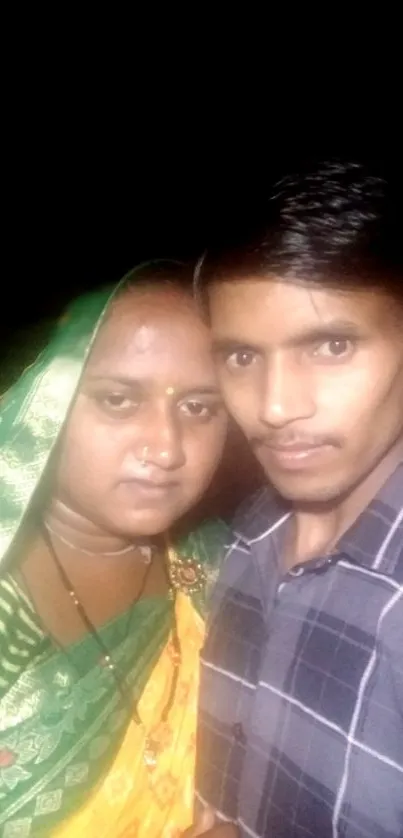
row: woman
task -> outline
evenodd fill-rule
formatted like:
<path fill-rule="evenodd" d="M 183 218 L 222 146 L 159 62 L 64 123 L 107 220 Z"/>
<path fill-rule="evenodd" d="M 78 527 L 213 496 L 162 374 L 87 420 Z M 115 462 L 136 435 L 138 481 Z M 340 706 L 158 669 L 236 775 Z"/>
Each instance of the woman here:
<path fill-rule="evenodd" d="M 224 535 L 221 524 L 210 524 L 181 539 L 172 529 L 197 502 L 209 484 L 220 458 L 226 434 L 226 418 L 217 386 L 207 330 L 198 315 L 189 290 L 181 282 L 183 269 L 163 262 L 135 270 L 112 292 L 100 292 L 75 302 L 42 356 L 7 393 L 0 407 L 0 835 L 5 836 L 87 836 L 114 838 L 176 836 L 191 823 L 199 646 L 203 638 L 203 608 L 207 584 L 212 577 Z"/>

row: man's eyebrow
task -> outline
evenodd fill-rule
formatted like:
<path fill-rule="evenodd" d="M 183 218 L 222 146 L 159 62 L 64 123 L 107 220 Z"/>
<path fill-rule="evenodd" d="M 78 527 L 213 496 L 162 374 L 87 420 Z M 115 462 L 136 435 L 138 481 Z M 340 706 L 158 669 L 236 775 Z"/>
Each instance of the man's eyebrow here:
<path fill-rule="evenodd" d="M 284 341 L 284 345 L 292 347 L 308 345 L 316 342 L 329 340 L 340 339 L 357 338 L 361 333 L 358 325 L 352 321 L 339 319 L 313 325 L 305 328 L 290 336 Z M 227 354 L 232 351 L 246 350 L 256 352 L 262 351 L 264 345 L 251 342 L 240 337 L 227 336 L 213 340 L 213 349 L 216 354 Z"/>
<path fill-rule="evenodd" d="M 233 338 L 229 337 L 227 338 L 213 340 L 213 349 L 214 353 L 218 354 L 223 353 L 227 353 L 233 351 L 238 351 L 242 349 L 255 351 L 256 353 L 262 349 L 257 345 L 252 344 L 249 342 L 243 341 L 239 338 Z"/>
<path fill-rule="evenodd" d="M 298 333 L 290 337 L 285 343 L 289 346 L 301 346 L 327 340 L 357 338 L 360 334 L 360 330 L 358 325 L 352 321 L 344 320 L 333 320 L 328 322 L 319 323 L 303 329 Z"/>

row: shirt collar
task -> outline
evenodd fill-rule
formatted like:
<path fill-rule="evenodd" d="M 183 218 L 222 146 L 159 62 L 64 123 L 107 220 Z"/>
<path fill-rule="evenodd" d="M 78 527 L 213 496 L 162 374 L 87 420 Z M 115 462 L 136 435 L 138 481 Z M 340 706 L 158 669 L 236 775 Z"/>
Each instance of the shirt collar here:
<path fill-rule="evenodd" d="M 395 470 L 387 480 L 373 499 L 350 528 L 340 540 L 337 546 L 337 552 L 343 553 L 356 562 L 387 575 L 393 575 L 402 552 L 403 520 L 403 462 L 400 462 Z"/>
<path fill-rule="evenodd" d="M 387 575 L 394 575 L 402 550 L 403 526 L 403 462 L 401 462 L 382 487 L 379 492 L 337 544 L 335 552 L 345 555 L 347 559 Z M 268 487 L 262 489 L 243 504 L 235 517 L 232 528 L 236 539 L 250 552 L 254 544 L 270 538 L 292 514 L 291 506 Z"/>

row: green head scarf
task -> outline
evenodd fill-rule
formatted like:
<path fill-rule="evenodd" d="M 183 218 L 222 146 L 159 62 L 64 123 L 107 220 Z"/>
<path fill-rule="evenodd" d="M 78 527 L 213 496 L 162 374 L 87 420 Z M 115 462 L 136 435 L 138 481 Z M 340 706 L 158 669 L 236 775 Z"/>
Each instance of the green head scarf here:
<path fill-rule="evenodd" d="M 7 555 L 18 531 L 37 487 L 44 473 L 75 396 L 85 364 L 101 324 L 116 293 L 145 269 L 155 267 L 158 275 L 158 268 L 169 265 L 172 270 L 179 262 L 160 260 L 141 264 L 131 271 L 115 286 L 91 293 L 75 300 L 58 324 L 50 341 L 35 363 L 29 367 L 4 395 L 0 402 L 0 574 L 3 570 Z"/>
<path fill-rule="evenodd" d="M 75 395 L 85 363 L 99 327 L 115 291 L 108 289 L 84 296 L 75 301 L 59 323 L 50 341 L 35 363 L 26 369 L 18 380 L 5 394 L 0 403 L 0 573 L 7 554 L 46 467 Z"/>

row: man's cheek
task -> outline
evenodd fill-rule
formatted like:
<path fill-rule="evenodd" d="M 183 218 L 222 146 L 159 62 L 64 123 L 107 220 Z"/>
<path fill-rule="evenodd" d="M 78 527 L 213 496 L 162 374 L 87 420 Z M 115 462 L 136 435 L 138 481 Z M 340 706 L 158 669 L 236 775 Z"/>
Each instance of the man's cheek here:
<path fill-rule="evenodd" d="M 235 387 L 225 395 L 227 406 L 229 411 L 235 419 L 241 426 L 246 428 L 250 425 L 255 423 L 258 418 L 253 399 L 249 397 L 246 391 Z"/>

